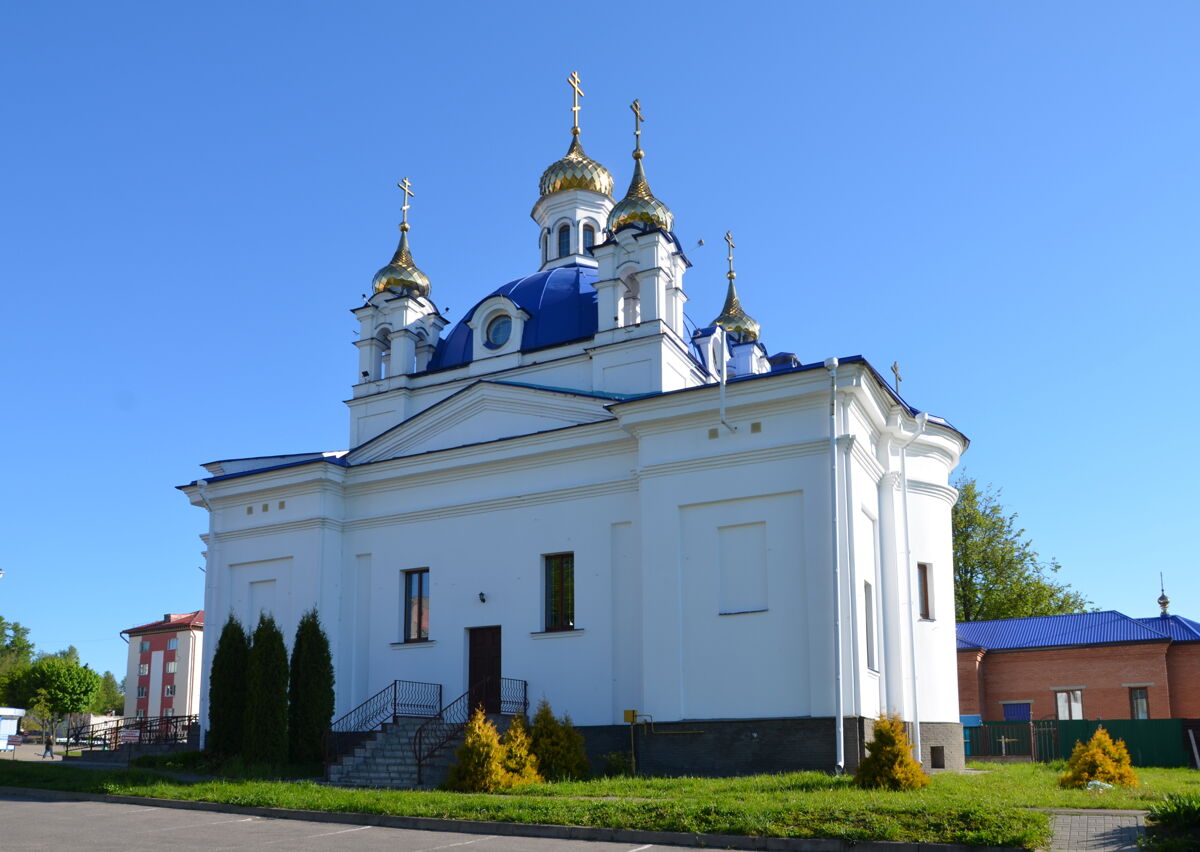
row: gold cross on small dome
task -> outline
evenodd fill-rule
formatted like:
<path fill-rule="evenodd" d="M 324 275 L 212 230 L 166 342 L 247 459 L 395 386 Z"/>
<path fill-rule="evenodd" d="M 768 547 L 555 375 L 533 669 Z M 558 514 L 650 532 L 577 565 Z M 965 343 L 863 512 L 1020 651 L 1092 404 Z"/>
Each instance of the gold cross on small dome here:
<path fill-rule="evenodd" d="M 567 80 L 573 91 L 573 132 L 578 133 L 579 125 L 578 119 L 580 107 L 579 102 L 579 98 L 585 96 L 580 87 L 581 78 L 578 71 L 574 71 L 568 76 Z"/>

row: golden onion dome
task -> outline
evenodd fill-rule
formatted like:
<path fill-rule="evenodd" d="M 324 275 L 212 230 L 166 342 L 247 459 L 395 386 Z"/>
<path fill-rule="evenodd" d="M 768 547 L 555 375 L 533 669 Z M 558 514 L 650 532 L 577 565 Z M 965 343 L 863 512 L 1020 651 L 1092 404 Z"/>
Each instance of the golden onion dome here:
<path fill-rule="evenodd" d="M 539 185 L 540 196 L 544 197 L 556 192 L 572 189 L 581 189 L 590 190 L 611 197 L 613 189 L 613 178 L 606 168 L 586 155 L 579 140 L 578 128 L 573 128 L 573 137 L 567 153 L 564 157 L 549 166 L 542 174 Z"/>
<path fill-rule="evenodd" d="M 428 278 L 414 263 L 409 247 L 407 235 L 408 224 L 401 224 L 401 238 L 397 249 L 391 261 L 376 273 L 373 279 L 373 293 L 379 293 L 389 289 L 401 290 L 410 295 L 428 297 L 430 292 L 430 283 Z"/>
<path fill-rule="evenodd" d="M 671 231 L 673 224 L 673 214 L 668 207 L 654 196 L 650 189 L 642 164 L 644 153 L 640 147 L 633 152 L 635 163 L 633 176 L 626 196 L 616 204 L 609 214 L 607 228 L 611 234 L 627 224 L 638 224 L 667 231 Z"/>
<path fill-rule="evenodd" d="M 720 315 L 714 320 L 714 324 L 723 327 L 728 334 L 736 335 L 739 341 L 743 343 L 757 341 L 760 335 L 760 324 L 746 313 L 742 307 L 734 283 L 737 274 L 731 270 L 727 275 L 729 282 L 726 300 Z"/>

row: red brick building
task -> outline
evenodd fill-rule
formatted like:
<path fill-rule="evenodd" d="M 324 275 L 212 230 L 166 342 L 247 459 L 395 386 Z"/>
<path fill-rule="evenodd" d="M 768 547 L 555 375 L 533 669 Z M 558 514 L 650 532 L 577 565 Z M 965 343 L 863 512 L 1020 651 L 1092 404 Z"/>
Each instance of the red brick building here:
<path fill-rule="evenodd" d="M 199 714 L 200 680 L 203 640 L 204 614 L 202 610 L 183 614 L 166 613 L 162 620 L 121 631 L 128 636 L 129 646 L 124 715 L 140 718 L 160 716 L 182 716 Z"/>
<path fill-rule="evenodd" d="M 1200 623 L 1165 612 L 1157 617 L 1131 618 L 1114 610 L 1091 613 L 962 623 L 957 625 L 960 714 L 982 716 L 984 721 L 1064 719 L 1200 718 Z"/>

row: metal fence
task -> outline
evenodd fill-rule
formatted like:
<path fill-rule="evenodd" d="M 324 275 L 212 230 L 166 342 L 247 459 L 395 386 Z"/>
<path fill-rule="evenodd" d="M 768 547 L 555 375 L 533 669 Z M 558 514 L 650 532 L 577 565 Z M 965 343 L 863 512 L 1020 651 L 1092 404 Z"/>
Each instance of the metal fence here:
<path fill-rule="evenodd" d="M 1135 766 L 1194 766 L 1195 762 L 1186 734 L 1187 729 L 1193 726 L 1190 720 L 1172 719 L 1153 719 L 1145 720 L 1113 719 L 1109 720 L 1040 720 L 1025 722 L 984 722 L 978 726 L 964 727 L 964 750 L 967 758 L 1022 758 L 1043 762 L 1069 758 L 1076 742 L 1086 742 L 1099 726 L 1103 726 L 1114 739 L 1123 739 Z"/>

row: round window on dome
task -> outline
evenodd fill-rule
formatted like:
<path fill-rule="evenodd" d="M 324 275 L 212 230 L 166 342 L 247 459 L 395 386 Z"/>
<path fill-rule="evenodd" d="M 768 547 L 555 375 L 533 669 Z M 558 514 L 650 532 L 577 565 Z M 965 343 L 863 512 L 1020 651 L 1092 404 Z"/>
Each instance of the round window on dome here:
<path fill-rule="evenodd" d="M 507 343 L 511 335 L 512 327 L 511 317 L 504 315 L 493 318 L 486 326 L 485 335 L 486 345 L 492 348 L 498 348 Z"/>

